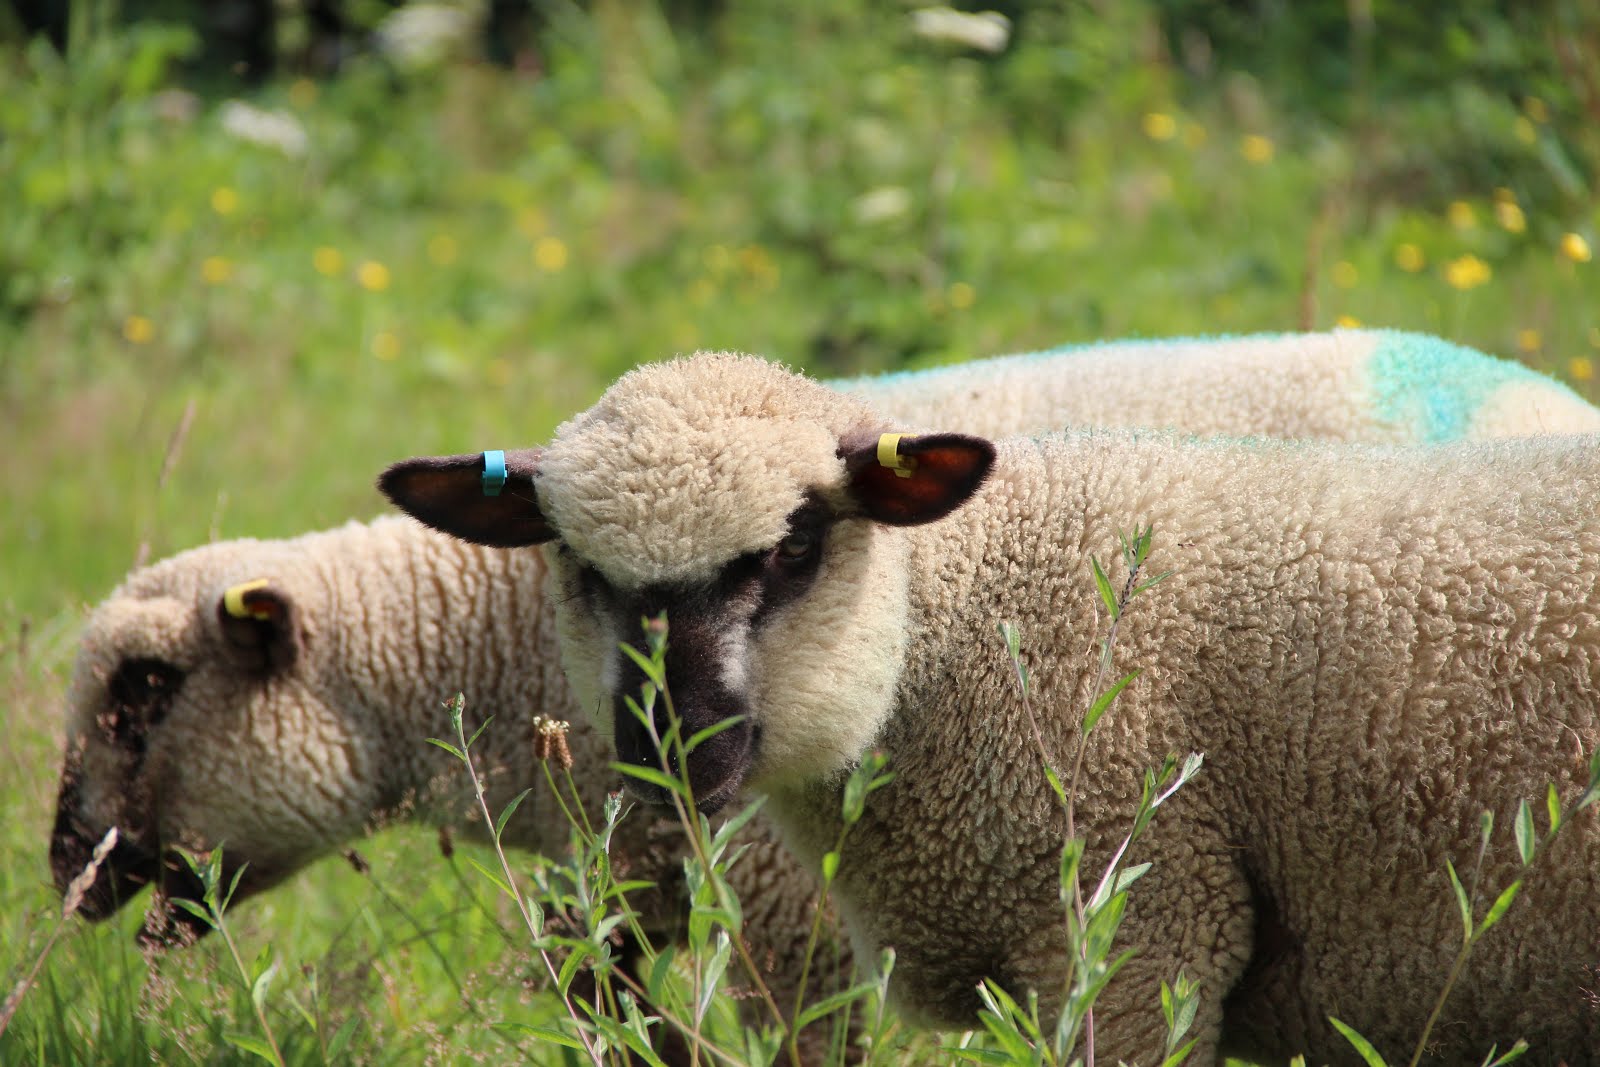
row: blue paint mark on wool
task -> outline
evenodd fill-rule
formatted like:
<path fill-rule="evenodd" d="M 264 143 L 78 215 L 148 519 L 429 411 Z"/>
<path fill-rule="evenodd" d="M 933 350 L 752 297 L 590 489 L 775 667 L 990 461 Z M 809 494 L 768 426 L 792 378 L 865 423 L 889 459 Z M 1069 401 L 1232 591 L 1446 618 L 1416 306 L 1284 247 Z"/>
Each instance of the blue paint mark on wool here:
<path fill-rule="evenodd" d="M 1551 385 L 1547 379 L 1521 364 L 1488 356 L 1475 350 L 1424 334 L 1388 330 L 1376 331 L 1377 343 L 1367 365 L 1376 415 L 1387 421 L 1411 427 L 1418 438 L 1431 444 L 1461 440 L 1470 429 L 1473 416 L 1496 391 L 1508 384 L 1525 382 Z"/>

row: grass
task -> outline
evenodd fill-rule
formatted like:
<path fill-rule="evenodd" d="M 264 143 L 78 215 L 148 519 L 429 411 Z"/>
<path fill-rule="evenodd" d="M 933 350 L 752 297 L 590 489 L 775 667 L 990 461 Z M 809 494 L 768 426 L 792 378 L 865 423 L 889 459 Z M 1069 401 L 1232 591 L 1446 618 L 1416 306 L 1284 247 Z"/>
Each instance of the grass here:
<path fill-rule="evenodd" d="M 170 62 L 194 42 L 182 29 L 81 24 L 71 64 L 16 39 L 0 48 L 0 417 L 11 459 L 0 467 L 0 724 L 8 741 L 0 758 L 0 978 L 9 988 L 41 950 L 60 910 L 44 864 L 60 744 L 59 709 L 81 613 L 134 564 L 215 537 L 284 535 L 378 512 L 372 477 L 393 458 L 538 441 L 630 364 L 698 346 L 746 348 L 830 374 L 919 365 L 1105 337 L 1329 327 L 1342 320 L 1426 330 L 1527 362 L 1600 401 L 1600 268 L 1592 125 L 1537 86 L 1441 112 L 1433 100 L 1388 101 L 1385 126 L 1337 123 L 1296 109 L 1251 71 L 1196 79 L 1150 44 L 1153 6 L 1113 4 L 1099 17 L 1035 14 L 998 61 L 917 39 L 900 7 L 832 1 L 809 5 L 737 4 L 705 31 L 684 31 L 649 3 L 602 3 L 554 18 L 536 77 L 463 62 L 412 75 L 359 55 L 336 80 L 278 79 L 240 96 L 301 126 L 309 147 L 296 155 L 225 132 L 221 96 L 176 89 Z M 289 1063 L 374 1062 L 505 1060 L 526 1046 L 488 1024 L 558 1020 L 511 904 L 429 834 L 396 828 L 358 845 L 370 873 L 332 858 L 229 916 L 246 964 L 269 945 L 278 968 L 262 1010 Z M 3 1063 L 255 1062 L 257 1054 L 227 1039 L 258 1034 L 254 1007 L 219 939 L 151 964 L 133 946 L 136 917 L 68 927 L 0 1042 Z M 1428 169 L 1433 159 L 1482 140 L 1497 170 Z"/>

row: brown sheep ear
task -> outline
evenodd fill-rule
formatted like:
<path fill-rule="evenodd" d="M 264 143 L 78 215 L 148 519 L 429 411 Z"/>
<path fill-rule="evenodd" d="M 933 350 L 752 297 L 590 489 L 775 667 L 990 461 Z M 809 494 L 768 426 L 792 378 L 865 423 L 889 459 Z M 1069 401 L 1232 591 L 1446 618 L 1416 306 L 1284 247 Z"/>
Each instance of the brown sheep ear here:
<path fill-rule="evenodd" d="M 521 547 L 553 540 L 556 534 L 540 513 L 533 482 L 538 470 L 539 448 L 438 457 L 417 457 L 392 464 L 379 478 L 378 487 L 396 506 L 428 526 L 470 542 L 495 547 Z"/>
<path fill-rule="evenodd" d="M 217 614 L 226 645 L 245 668 L 266 672 L 287 670 L 298 658 L 301 642 L 293 601 L 286 592 L 274 586 L 269 579 L 261 578 L 228 587 L 218 600 Z"/>
<path fill-rule="evenodd" d="M 890 433 L 846 441 L 839 447 L 850 479 L 850 494 L 867 517 L 891 525 L 917 525 L 941 519 L 973 497 L 991 470 L 996 455 L 993 444 L 982 438 L 958 434 L 911 435 Z"/>

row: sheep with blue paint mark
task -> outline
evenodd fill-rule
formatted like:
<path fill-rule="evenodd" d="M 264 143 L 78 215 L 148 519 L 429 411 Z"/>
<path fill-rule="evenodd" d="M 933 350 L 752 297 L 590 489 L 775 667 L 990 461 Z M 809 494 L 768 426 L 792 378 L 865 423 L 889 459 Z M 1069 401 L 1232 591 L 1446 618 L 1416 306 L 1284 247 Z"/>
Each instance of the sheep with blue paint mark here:
<path fill-rule="evenodd" d="M 643 679 L 617 645 L 637 641 L 640 617 L 668 613 L 667 682 L 687 733 L 739 718 L 689 755 L 683 768 L 703 809 L 714 810 L 748 786 L 764 790 L 790 844 L 811 864 L 837 841 L 842 779 L 870 746 L 884 750 L 899 776 L 875 796 L 845 845 L 836 891 L 859 951 L 898 950 L 892 990 L 903 1009 L 931 1025 L 970 1028 L 982 978 L 1053 1007 L 1069 960 L 1056 884 L 1063 825 L 995 623 L 1021 626 L 1043 746 L 1060 766 L 1077 743 L 1077 718 L 1095 697 L 1090 647 L 1100 619 L 1089 559 L 1114 557 L 1118 528 L 1154 523 L 1157 567 L 1174 572 L 1121 618 L 1120 660 L 1144 671 L 1088 741 L 1076 809 L 1090 870 L 1100 868 L 1131 822 L 1143 771 L 1171 753 L 1204 752 L 1207 767 L 1160 812 L 1133 858 L 1156 863 L 1134 891 L 1122 935 L 1137 953 L 1095 1012 L 1100 1057 L 1159 1063 L 1164 1035 L 1157 989 L 1183 971 L 1203 988 L 1194 1063 L 1237 1050 L 1276 1063 L 1302 1051 L 1319 1063 L 1356 1059 L 1326 1020 L 1334 1012 L 1385 1049 L 1409 1047 L 1449 969 L 1460 929 L 1442 871 L 1473 864 L 1483 810 L 1507 827 L 1515 804 L 1554 783 L 1571 799 L 1600 734 L 1600 436 L 1551 436 L 1442 447 L 1378 448 L 1209 440 L 1101 431 L 995 441 L 959 433 L 920 432 L 870 406 L 753 357 L 705 354 L 633 370 L 543 447 L 513 454 L 512 491 L 495 502 L 477 496 L 477 457 L 420 458 L 391 467 L 381 484 L 406 511 L 461 538 L 499 545 L 547 543 L 563 662 L 582 706 L 601 710 L 626 761 L 660 760 L 644 727 L 618 708 Z M 1600 938 L 1600 834 L 1588 812 L 1529 881 L 1503 926 L 1479 944 L 1434 1033 L 1440 1062 L 1464 1062 L 1520 1035 L 1531 1041 L 1530 1063 L 1600 1063 L 1600 1019 L 1589 995 Z M 1499 888 L 1521 874 L 1505 831 L 1486 855 L 1481 884 Z"/>

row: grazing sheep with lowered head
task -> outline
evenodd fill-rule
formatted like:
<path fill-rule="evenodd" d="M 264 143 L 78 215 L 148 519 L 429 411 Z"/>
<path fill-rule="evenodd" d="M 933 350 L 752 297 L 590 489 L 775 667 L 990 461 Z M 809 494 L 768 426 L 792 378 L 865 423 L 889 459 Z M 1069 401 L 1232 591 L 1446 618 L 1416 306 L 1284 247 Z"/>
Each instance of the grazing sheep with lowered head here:
<path fill-rule="evenodd" d="M 844 851 L 837 891 L 859 949 L 897 948 L 894 988 L 902 1006 L 930 1024 L 970 1027 L 980 978 L 1037 990 L 1049 1010 L 1067 964 L 1056 879 L 1063 827 L 994 624 L 1009 619 L 1022 628 L 1045 747 L 1058 763 L 1071 751 L 1096 675 L 1085 654 L 1098 620 L 1088 557 L 1114 554 L 1117 528 L 1153 522 L 1166 579 L 1121 619 L 1120 659 L 1145 670 L 1089 740 L 1076 810 L 1096 870 L 1128 827 L 1144 770 L 1173 752 L 1203 751 L 1207 766 L 1159 814 L 1138 848 L 1155 866 L 1133 891 L 1122 936 L 1137 951 L 1095 1013 L 1100 1056 L 1158 1063 L 1163 1045 L 1157 986 L 1184 971 L 1203 985 L 1195 1062 L 1210 1063 L 1225 1049 L 1342 1063 L 1355 1057 L 1325 1021 L 1334 1012 L 1385 1048 L 1416 1038 L 1460 936 L 1441 871 L 1473 863 L 1481 811 L 1509 812 L 1554 780 L 1569 797 L 1600 731 L 1600 437 L 1556 437 L 1434 448 L 1337 448 L 1092 431 L 998 442 L 946 432 L 891 437 L 895 419 L 753 357 L 703 355 L 631 371 L 543 448 L 514 453 L 506 495 L 481 497 L 477 456 L 409 460 L 386 471 L 382 487 L 411 514 L 466 539 L 501 545 L 549 542 L 563 661 L 582 705 L 610 716 L 622 759 L 658 760 L 644 729 L 616 706 L 642 679 L 616 644 L 635 640 L 640 616 L 669 613 L 668 683 L 687 732 L 744 715 L 688 757 L 687 775 L 703 808 L 713 810 L 748 784 L 765 791 L 790 843 L 811 863 L 836 839 L 842 777 L 870 745 L 885 750 L 898 778 L 873 797 Z M 1436 1030 L 1438 1056 L 1455 1063 L 1522 1034 L 1539 1062 L 1597 1063 L 1600 1023 L 1585 994 L 1600 938 L 1600 834 L 1586 814 L 1531 877 L 1507 920 L 1479 945 Z M 1509 840 L 1496 840 L 1483 869 L 1483 885 L 1502 886 L 1518 873 Z"/>

